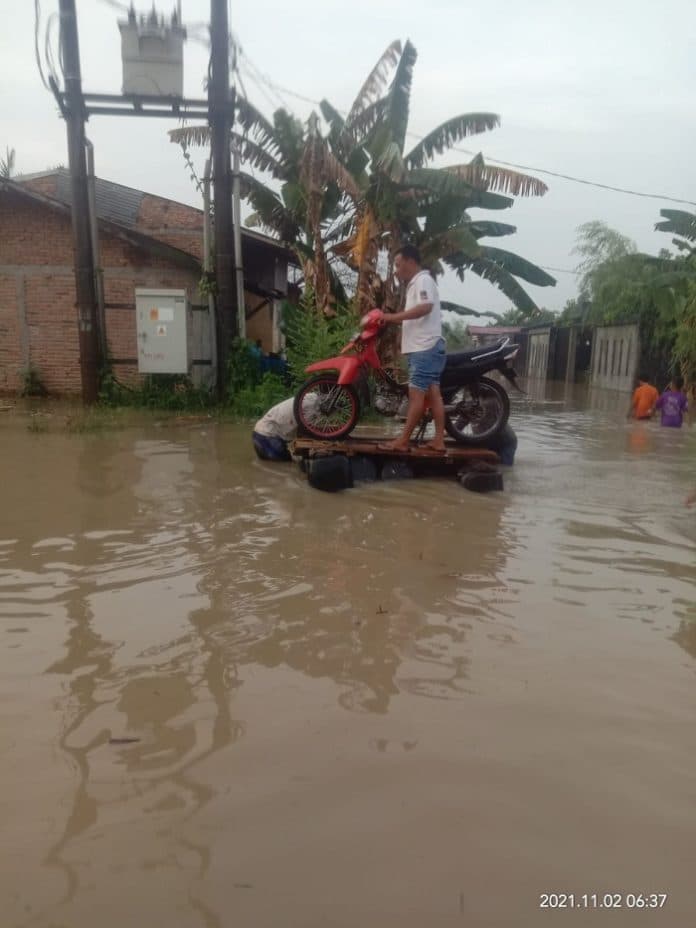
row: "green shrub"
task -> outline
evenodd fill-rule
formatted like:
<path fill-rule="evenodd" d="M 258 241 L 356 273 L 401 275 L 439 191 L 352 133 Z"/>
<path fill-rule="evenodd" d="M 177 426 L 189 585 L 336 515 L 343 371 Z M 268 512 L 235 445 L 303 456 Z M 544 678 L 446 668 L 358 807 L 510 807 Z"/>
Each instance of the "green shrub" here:
<path fill-rule="evenodd" d="M 273 406 L 291 396 L 291 391 L 287 384 L 277 374 L 267 373 L 262 378 L 260 383 L 242 388 L 230 399 L 229 408 L 234 414 L 244 418 L 259 418 Z"/>
<path fill-rule="evenodd" d="M 258 386 L 263 378 L 258 356 L 254 351 L 251 343 L 236 337 L 232 343 L 228 360 L 227 379 L 227 388 L 228 400 L 233 404 L 237 394 L 246 389 Z"/>
<path fill-rule="evenodd" d="M 307 379 L 305 368 L 313 362 L 337 355 L 360 325 L 358 317 L 354 310 L 339 306 L 336 317 L 328 318 L 313 309 L 311 292 L 305 296 L 299 306 L 286 303 L 283 308 L 283 328 L 286 339 L 287 360 L 293 384 L 297 385 Z"/>
<path fill-rule="evenodd" d="M 280 375 L 269 372 L 262 373 L 258 357 L 250 343 L 236 338 L 232 346 L 228 363 L 227 396 L 228 409 L 236 415 L 246 418 L 257 418 L 263 415 L 269 408 L 287 398 L 291 395 L 291 388 Z"/>
<path fill-rule="evenodd" d="M 108 406 L 123 406 L 174 411 L 187 411 L 204 409 L 212 406 L 213 398 L 209 390 L 195 387 L 188 376 L 183 375 L 155 374 L 146 376 L 140 384 L 132 387 L 122 384 L 108 370 L 102 377 L 99 399 L 102 404 Z"/>

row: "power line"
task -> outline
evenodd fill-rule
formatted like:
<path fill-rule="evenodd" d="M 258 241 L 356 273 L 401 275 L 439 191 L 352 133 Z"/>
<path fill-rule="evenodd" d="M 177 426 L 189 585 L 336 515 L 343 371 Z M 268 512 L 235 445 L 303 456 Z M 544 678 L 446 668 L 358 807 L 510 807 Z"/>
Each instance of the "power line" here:
<path fill-rule="evenodd" d="M 656 199 L 683 204 L 696 205 L 696 201 L 659 194 L 643 192 L 588 180 L 538 167 L 519 164 L 492 157 L 486 157 L 486 160 L 493 163 L 539 174 L 543 174 L 576 183 L 601 189 L 644 198 Z M 475 156 L 476 152 L 454 147 L 452 150 Z M 407 133 L 422 140 L 423 136 L 418 136 L 412 133 Z"/>
<path fill-rule="evenodd" d="M 51 39 L 52 37 L 52 30 L 59 18 L 57 13 L 53 12 L 49 17 L 47 21 L 45 33 L 45 59 L 51 77 L 57 86 L 60 82 L 58 72 L 60 69 L 60 74 L 64 76 L 62 49 L 59 38 L 58 43 L 58 68 L 54 59 Z"/>
<path fill-rule="evenodd" d="M 626 195 L 696 206 L 696 202 L 688 199 L 636 190 L 586 179 L 540 167 L 521 164 L 494 157 L 485 156 L 487 161 L 503 166 L 544 175 L 579 184 Z M 268 93 L 263 89 L 263 85 L 274 93 L 281 106 L 290 109 L 281 94 L 286 94 L 314 106 L 320 106 L 320 101 L 301 94 L 276 82 L 258 68 L 244 52 L 245 66 L 247 74 L 263 94 L 272 107 L 276 105 Z M 40 11 L 40 0 L 35 0 L 35 52 L 40 75 L 45 87 L 50 89 L 42 68 L 38 48 L 38 42 Z M 113 8 L 128 11 L 128 7 L 117 0 L 100 0 Z M 452 145 L 451 150 L 474 157 L 477 152 Z M 426 137 L 412 132 L 406 134 L 416 140 L 421 141 Z M 243 53 L 242 45 L 233 36 L 240 58 Z M 202 24 L 196 23 L 191 28 L 192 33 Z M 193 40 L 201 40 L 192 35 Z M 343 115 L 348 115 L 343 111 L 339 111 Z"/>
<path fill-rule="evenodd" d="M 291 109 L 283 98 L 274 86 L 242 51 L 240 47 L 239 52 L 239 57 L 241 65 L 247 75 L 269 102 L 274 110 L 279 106 L 288 110 Z M 275 101 L 271 98 L 270 93 L 274 95 Z"/>
<path fill-rule="evenodd" d="M 40 0 L 35 0 L 34 7 L 34 16 L 35 20 L 34 27 L 34 35 L 35 57 L 37 66 L 41 80 L 45 88 L 50 91 L 51 89 L 43 69 L 39 47 L 39 38 L 41 15 Z"/>
<path fill-rule="evenodd" d="M 269 104 L 272 110 L 277 110 L 277 102 L 273 100 L 261 81 L 257 78 L 253 72 L 246 64 L 246 59 L 244 59 L 244 69 L 246 72 L 247 76 L 257 88 Z"/>
<path fill-rule="evenodd" d="M 598 182 L 543 168 L 515 163 L 498 158 L 484 156 L 486 160 L 492 163 L 538 174 L 542 174 L 571 182 L 628 195 L 696 206 L 696 202 L 688 199 L 630 189 Z M 302 95 L 273 81 L 264 75 L 264 81 L 273 87 L 277 91 L 279 90 L 308 104 L 319 106 L 320 101 Z M 454 146 L 450 149 L 459 153 L 475 156 L 478 152 Z M 425 136 L 412 132 L 407 132 L 407 135 L 419 141 L 423 140 Z M 337 110 L 342 116 L 347 115 L 346 111 Z"/>
<path fill-rule="evenodd" d="M 553 266 L 538 265 L 546 270 L 551 271 L 558 273 L 564 273 L 577 276 L 581 276 L 581 272 L 572 269 L 552 267 Z"/>

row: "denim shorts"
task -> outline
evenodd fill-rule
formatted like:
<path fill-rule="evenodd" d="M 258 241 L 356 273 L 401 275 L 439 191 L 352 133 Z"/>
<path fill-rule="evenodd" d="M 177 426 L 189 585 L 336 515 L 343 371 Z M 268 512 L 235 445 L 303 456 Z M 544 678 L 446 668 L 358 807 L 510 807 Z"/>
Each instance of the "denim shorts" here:
<path fill-rule="evenodd" d="M 291 458 L 286 442 L 278 437 L 269 437 L 253 431 L 252 436 L 252 440 L 254 448 L 258 457 L 263 460 L 276 461 L 289 461 Z"/>
<path fill-rule="evenodd" d="M 423 351 L 408 353 L 409 377 L 409 386 L 425 393 L 434 384 L 439 384 L 441 376 L 445 366 L 446 358 L 445 340 L 441 337 L 432 347 Z"/>

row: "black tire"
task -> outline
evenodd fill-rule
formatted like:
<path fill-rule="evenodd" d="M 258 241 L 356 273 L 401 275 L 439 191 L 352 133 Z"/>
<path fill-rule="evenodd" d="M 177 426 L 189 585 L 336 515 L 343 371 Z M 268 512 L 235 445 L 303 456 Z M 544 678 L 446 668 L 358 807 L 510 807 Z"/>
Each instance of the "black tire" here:
<path fill-rule="evenodd" d="M 337 492 L 344 489 L 350 488 L 354 485 L 350 460 L 347 456 L 339 454 L 322 457 L 318 457 L 310 461 L 308 475 L 308 482 L 313 488 L 327 492 Z"/>
<path fill-rule="evenodd" d="M 297 392 L 294 401 L 294 414 L 298 427 L 298 435 L 312 437 L 321 440 L 338 440 L 347 436 L 356 426 L 360 416 L 360 402 L 356 391 L 352 385 L 339 385 L 337 374 L 326 373 L 317 375 L 304 383 Z M 325 416 L 323 424 L 317 413 L 311 414 L 307 408 L 307 400 L 312 394 L 320 400 L 321 396 L 331 397 L 341 407 L 336 415 L 337 420 L 330 424 Z"/>
<path fill-rule="evenodd" d="M 475 447 L 484 447 L 496 436 L 500 433 L 507 423 L 510 412 L 510 404 L 507 392 L 500 384 L 487 377 L 480 377 L 475 383 L 463 385 L 446 400 L 446 406 L 466 401 L 466 394 L 473 400 L 471 392 L 473 387 L 487 405 L 482 411 L 479 405 L 476 411 L 478 417 L 471 418 L 463 414 L 447 413 L 445 423 L 448 434 L 459 444 Z"/>
<path fill-rule="evenodd" d="M 503 491 L 504 485 L 502 474 L 496 471 L 491 472 L 469 471 L 460 478 L 461 485 L 468 490 L 481 493 L 496 491 Z"/>

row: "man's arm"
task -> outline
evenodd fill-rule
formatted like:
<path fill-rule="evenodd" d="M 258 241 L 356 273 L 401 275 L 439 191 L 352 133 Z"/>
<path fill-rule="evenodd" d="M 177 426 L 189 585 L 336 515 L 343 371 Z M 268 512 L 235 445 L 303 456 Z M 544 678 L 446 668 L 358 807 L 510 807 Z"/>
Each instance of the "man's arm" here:
<path fill-rule="evenodd" d="M 432 310 L 434 303 L 422 303 L 406 311 L 395 313 L 384 313 L 384 319 L 385 323 L 392 324 L 400 324 L 407 320 L 411 320 L 427 316 Z"/>

